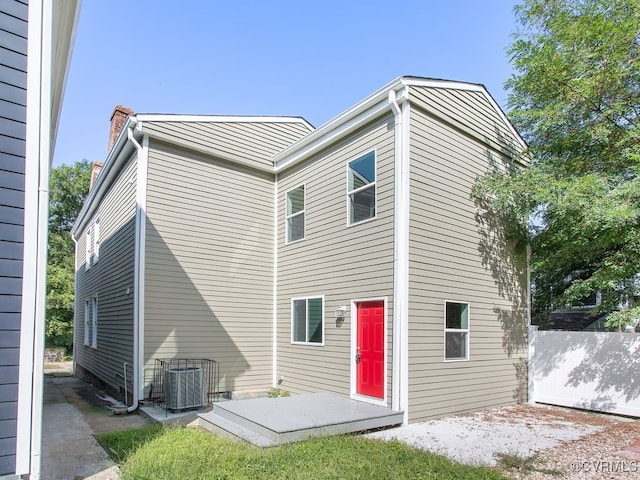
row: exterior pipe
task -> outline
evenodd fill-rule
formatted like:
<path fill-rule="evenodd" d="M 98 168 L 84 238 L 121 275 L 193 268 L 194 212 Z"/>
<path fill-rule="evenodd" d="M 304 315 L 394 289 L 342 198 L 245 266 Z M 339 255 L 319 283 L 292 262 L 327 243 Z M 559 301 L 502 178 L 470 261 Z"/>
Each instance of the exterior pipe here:
<path fill-rule="evenodd" d="M 398 96 L 394 89 L 390 90 L 388 96 L 388 103 L 394 115 L 395 141 L 395 148 L 394 223 L 395 236 L 394 247 L 394 302 L 393 325 L 393 352 L 392 409 L 396 411 L 404 411 L 403 424 L 408 423 L 408 273 L 408 268 L 409 192 L 408 170 L 409 166 L 408 123 L 408 106 L 407 97 L 408 93 L 405 87 Z"/>
<path fill-rule="evenodd" d="M 139 390 L 138 386 L 140 383 L 139 374 L 139 370 L 141 366 L 137 364 L 138 356 L 141 349 L 140 345 L 139 324 L 139 311 L 142 307 L 140 304 L 140 291 L 139 286 L 140 282 L 139 273 L 139 252 L 136 251 L 135 276 L 135 280 L 134 293 L 135 297 L 134 304 L 134 320 L 133 357 L 133 390 L 132 405 L 127 408 L 127 412 L 131 413 L 137 410 L 139 403 Z M 136 122 L 131 122 L 127 129 L 127 138 L 133 144 L 136 149 L 138 161 L 143 154 L 143 148 L 133 135 L 133 127 Z M 140 222 L 140 215 L 136 214 L 136 222 Z M 142 248 L 139 244 L 137 238 L 136 245 L 136 249 Z M 125 390 L 126 388 L 126 375 L 125 377 Z M 126 362 L 125 364 L 125 376 L 126 374 Z M 139 231 L 138 227 L 136 230 Z"/>
<path fill-rule="evenodd" d="M 128 398 L 127 379 L 127 369 L 128 363 L 126 362 L 125 361 L 123 365 L 124 379 L 125 399 L 125 405 L 129 404 L 128 403 Z"/>

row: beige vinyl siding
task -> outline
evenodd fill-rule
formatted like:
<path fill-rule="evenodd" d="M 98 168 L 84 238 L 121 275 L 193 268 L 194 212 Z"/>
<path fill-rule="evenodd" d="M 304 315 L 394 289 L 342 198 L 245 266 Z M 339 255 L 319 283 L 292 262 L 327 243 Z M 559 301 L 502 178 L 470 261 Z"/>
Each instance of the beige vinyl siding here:
<path fill-rule="evenodd" d="M 432 114 L 438 116 L 441 122 L 448 123 L 453 127 L 472 134 L 480 141 L 488 143 L 491 147 L 508 155 L 512 155 L 522 150 L 521 141 L 515 137 L 512 130 L 505 122 L 505 118 L 489 101 L 487 95 L 484 91 L 412 86 L 410 92 L 412 103 Z"/>
<path fill-rule="evenodd" d="M 344 395 L 350 395 L 351 353 L 351 323 L 356 313 L 352 310 L 341 325 L 336 323 L 335 308 L 343 304 L 350 310 L 352 299 L 387 298 L 387 384 L 391 383 L 393 292 L 394 129 L 392 117 L 387 115 L 374 121 L 337 144 L 306 161 L 280 174 L 278 181 L 278 247 L 277 374 L 283 377 L 282 388 L 296 393 L 326 391 Z M 376 219 L 347 227 L 347 163 L 374 149 L 376 153 Z M 291 298 L 324 295 L 325 346 L 291 344 Z M 285 192 L 303 183 L 305 184 L 305 239 L 285 246 Z M 387 385 L 387 398 L 391 401 L 391 390 Z"/>
<path fill-rule="evenodd" d="M 239 122 L 235 121 L 223 122 L 198 122 L 170 121 L 144 122 L 144 130 L 152 136 L 159 135 L 165 137 L 167 141 L 172 138 L 187 142 L 192 145 L 209 152 L 213 155 L 219 154 L 228 155 L 269 167 L 272 166 L 271 157 L 310 132 L 308 127 L 304 122 L 291 120 L 291 122 Z"/>
<path fill-rule="evenodd" d="M 77 262 L 77 281 L 75 305 L 75 361 L 83 368 L 116 389 L 123 387 L 123 363 L 129 363 L 128 378 L 132 378 L 133 349 L 134 273 L 135 241 L 136 188 L 137 162 L 133 157 L 127 163 L 109 190 L 85 230 L 77 233 L 78 242 L 76 250 Z M 84 329 L 85 301 L 95 295 L 98 297 L 97 349 L 84 345 Z M 89 270 L 85 269 L 86 229 L 93 227 L 96 217 L 100 220 L 100 249 L 99 259 Z"/>
<path fill-rule="evenodd" d="M 476 220 L 476 208 L 470 197 L 471 188 L 477 177 L 510 161 L 498 152 L 488 150 L 487 145 L 435 119 L 421 110 L 411 106 L 410 175 L 409 368 L 409 418 L 411 422 L 524 400 L 526 395 L 526 265 L 514 265 L 495 233 L 485 234 Z M 470 303 L 470 346 L 468 361 L 444 362 L 444 305 L 446 300 Z M 460 121 L 468 121 L 469 130 L 488 136 L 490 130 L 501 132 L 485 107 L 472 119 L 472 111 L 460 117 Z M 453 102 L 467 93 L 456 91 Z"/>
<path fill-rule="evenodd" d="M 151 380 L 155 358 L 210 358 L 219 362 L 221 378 L 220 390 L 229 391 L 265 390 L 271 385 L 272 373 L 273 237 L 273 176 L 241 168 L 210 157 L 205 157 L 152 140 L 149 149 L 145 259 L 145 313 L 144 326 L 145 387 Z"/>

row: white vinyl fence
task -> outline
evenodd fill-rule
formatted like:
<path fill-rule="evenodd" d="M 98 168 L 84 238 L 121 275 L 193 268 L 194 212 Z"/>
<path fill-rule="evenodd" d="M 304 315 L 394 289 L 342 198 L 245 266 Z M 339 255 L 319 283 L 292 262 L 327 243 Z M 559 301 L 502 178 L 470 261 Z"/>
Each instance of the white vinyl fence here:
<path fill-rule="evenodd" d="M 640 333 L 538 331 L 532 326 L 529 338 L 530 345 L 529 358 L 529 400 L 537 402 L 640 417 Z"/>

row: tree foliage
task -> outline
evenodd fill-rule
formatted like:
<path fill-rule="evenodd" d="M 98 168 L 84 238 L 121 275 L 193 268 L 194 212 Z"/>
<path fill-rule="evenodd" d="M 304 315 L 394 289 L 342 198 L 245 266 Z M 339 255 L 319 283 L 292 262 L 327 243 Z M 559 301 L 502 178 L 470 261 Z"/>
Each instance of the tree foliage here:
<path fill-rule="evenodd" d="M 516 73 L 505 83 L 509 90 L 509 116 L 530 146 L 525 155 L 532 161 L 531 168 L 524 171 L 490 175 L 477 183 L 474 193 L 478 201 L 489 205 L 490 214 L 500 216 L 508 226 L 511 235 L 530 245 L 534 316 L 542 317 L 550 310 L 572 303 L 600 291 L 604 300 L 600 310 L 610 311 L 626 304 L 631 317 L 640 313 L 634 301 L 638 294 L 640 264 L 640 0 L 527 0 L 515 10 L 520 25 L 509 52 Z"/>
<path fill-rule="evenodd" d="M 71 235 L 71 229 L 88 193 L 91 171 L 91 163 L 84 160 L 71 165 L 62 165 L 52 169 L 50 180 L 48 250 L 46 313 L 46 344 L 50 347 L 60 347 L 70 350 L 73 342 L 73 315 L 74 293 L 74 245 Z"/>

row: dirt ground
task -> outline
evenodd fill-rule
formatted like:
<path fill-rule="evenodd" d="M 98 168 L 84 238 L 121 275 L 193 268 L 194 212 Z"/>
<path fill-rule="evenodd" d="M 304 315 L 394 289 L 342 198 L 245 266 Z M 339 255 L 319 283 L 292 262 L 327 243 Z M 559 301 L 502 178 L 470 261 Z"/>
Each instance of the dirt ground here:
<path fill-rule="evenodd" d="M 107 399 L 108 395 L 92 385 L 72 376 L 70 362 L 62 362 L 62 364 L 53 364 L 45 365 L 45 382 L 53 382 L 66 401 L 78 409 L 95 434 L 99 434 L 143 427 L 153 422 L 143 415 L 137 414 L 115 415 L 113 409 L 113 403 Z M 52 394 L 56 394 L 55 390 L 51 390 Z M 47 403 L 47 398 L 43 401 Z"/>
<path fill-rule="evenodd" d="M 397 439 L 415 447 L 441 454 L 465 464 L 498 466 L 513 478 L 530 480 L 573 479 L 640 479 L 640 420 L 543 405 L 526 404 L 510 407 L 492 409 L 470 414 L 450 417 L 379 432 L 372 435 L 376 438 Z"/>

